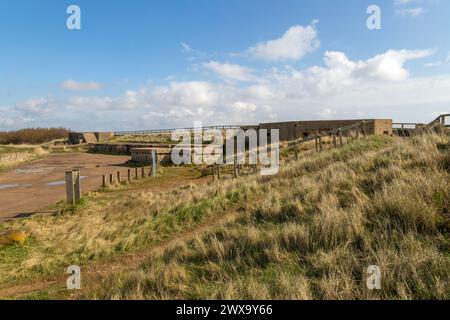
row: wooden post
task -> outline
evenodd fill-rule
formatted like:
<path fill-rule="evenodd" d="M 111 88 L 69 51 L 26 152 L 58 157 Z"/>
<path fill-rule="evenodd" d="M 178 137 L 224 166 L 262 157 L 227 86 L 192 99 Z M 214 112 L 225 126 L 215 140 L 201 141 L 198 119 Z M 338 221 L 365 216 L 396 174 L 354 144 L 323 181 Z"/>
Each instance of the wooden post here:
<path fill-rule="evenodd" d="M 322 136 L 320 134 L 318 140 L 319 138 L 319 147 L 321 153 L 323 150 Z"/>
<path fill-rule="evenodd" d="M 139 176 L 138 175 L 138 168 L 135 168 L 135 180 L 138 180 Z"/>
<path fill-rule="evenodd" d="M 318 136 L 316 132 L 315 139 L 315 151 L 318 152 L 319 151 L 318 140 Z"/>
<path fill-rule="evenodd" d="M 102 187 L 106 187 L 107 185 L 106 175 L 103 175 L 102 178 Z"/>
<path fill-rule="evenodd" d="M 294 143 L 294 150 L 295 160 L 299 160 L 298 149 L 298 145 L 296 140 Z"/>
<path fill-rule="evenodd" d="M 131 181 L 131 170 L 129 167 L 127 174 L 127 182 L 130 183 Z"/>
<path fill-rule="evenodd" d="M 341 148 L 343 146 L 343 142 L 342 131 L 343 130 L 339 129 L 338 132 L 340 143 Z"/>
<path fill-rule="evenodd" d="M 81 197 L 81 179 L 80 170 L 75 170 L 73 171 L 74 177 L 74 189 L 75 203 L 79 201 Z"/>
<path fill-rule="evenodd" d="M 156 177 L 157 175 L 157 155 L 156 150 L 152 150 L 152 177 Z"/>
<path fill-rule="evenodd" d="M 141 170 L 141 177 L 144 178 L 145 178 L 146 174 L 145 173 L 145 167 L 142 167 Z"/>
<path fill-rule="evenodd" d="M 117 171 L 117 180 L 118 184 L 121 184 L 122 181 L 121 176 L 121 172 L 119 171 Z"/>
<path fill-rule="evenodd" d="M 365 125 L 366 125 L 365 121 L 363 121 L 361 127 L 363 137 L 366 138 L 366 134 Z"/>
<path fill-rule="evenodd" d="M 65 173 L 66 191 L 67 205 L 71 206 L 75 205 L 75 201 L 74 182 L 74 176 L 73 171 L 68 171 Z"/>
<path fill-rule="evenodd" d="M 337 146 L 337 141 L 336 134 L 333 134 L 333 145 L 335 149 Z"/>
<path fill-rule="evenodd" d="M 113 176 L 112 172 L 109 176 L 109 183 L 112 185 L 114 182 Z"/>
<path fill-rule="evenodd" d="M 234 157 L 233 172 L 233 178 L 236 179 L 237 177 L 237 158 L 235 153 Z"/>

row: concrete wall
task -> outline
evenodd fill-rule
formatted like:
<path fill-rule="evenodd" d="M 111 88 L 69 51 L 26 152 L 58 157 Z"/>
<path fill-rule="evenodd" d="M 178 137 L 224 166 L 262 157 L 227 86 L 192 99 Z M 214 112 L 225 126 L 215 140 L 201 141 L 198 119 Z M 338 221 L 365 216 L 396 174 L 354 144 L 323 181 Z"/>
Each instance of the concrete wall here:
<path fill-rule="evenodd" d="M 106 141 L 107 141 L 114 136 L 114 132 L 69 132 L 68 134 L 68 138 L 69 144 L 94 143 Z"/>
<path fill-rule="evenodd" d="M 280 141 L 286 141 L 296 139 L 296 138 L 307 137 L 316 133 L 316 132 L 321 133 L 331 130 L 336 129 L 354 124 L 363 121 L 363 119 L 360 120 L 357 119 L 353 120 L 335 120 L 313 121 L 296 121 L 288 122 L 266 123 L 261 123 L 259 126 L 260 129 L 280 129 Z M 392 120 L 388 119 L 366 119 L 366 130 L 367 134 L 383 135 L 382 134 L 392 135 Z"/>

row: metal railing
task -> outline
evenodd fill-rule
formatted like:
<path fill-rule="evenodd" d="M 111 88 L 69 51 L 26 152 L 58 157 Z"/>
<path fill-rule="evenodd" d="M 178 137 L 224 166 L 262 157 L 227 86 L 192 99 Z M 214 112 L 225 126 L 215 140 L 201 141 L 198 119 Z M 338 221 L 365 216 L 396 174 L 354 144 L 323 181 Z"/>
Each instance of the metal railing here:
<path fill-rule="evenodd" d="M 199 128 L 198 126 L 197 128 L 191 127 L 186 128 L 166 129 L 147 130 L 129 131 L 115 131 L 114 134 L 116 136 L 121 136 L 130 135 L 134 136 L 154 134 L 160 134 L 171 133 L 173 132 L 182 130 L 183 131 L 192 131 L 190 132 L 202 130 L 204 131 L 207 130 L 216 130 L 237 129 L 241 129 L 239 128 L 244 127 L 246 126 L 234 125 L 219 125 L 217 126 L 206 126 Z"/>

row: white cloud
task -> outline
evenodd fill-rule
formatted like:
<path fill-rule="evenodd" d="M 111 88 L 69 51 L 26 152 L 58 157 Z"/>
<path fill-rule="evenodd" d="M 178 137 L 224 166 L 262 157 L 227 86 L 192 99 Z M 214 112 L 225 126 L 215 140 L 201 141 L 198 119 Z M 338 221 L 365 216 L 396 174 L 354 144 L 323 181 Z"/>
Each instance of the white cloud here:
<path fill-rule="evenodd" d="M 232 108 L 238 111 L 255 111 L 257 108 L 256 104 L 244 102 L 238 101 L 232 104 Z"/>
<path fill-rule="evenodd" d="M 289 60 L 294 61 L 299 60 L 304 57 L 307 53 L 311 52 L 319 48 L 320 42 L 316 28 L 316 20 L 313 24 L 305 27 L 300 25 L 294 26 L 287 30 L 281 38 L 260 43 L 247 49 L 247 53 L 251 56 L 258 59 L 273 61 L 287 61 Z"/>
<path fill-rule="evenodd" d="M 104 129 L 126 129 L 192 126 L 194 120 L 201 120 L 206 124 L 249 124 L 275 120 L 329 118 L 380 117 L 392 117 L 402 121 L 415 119 L 397 118 L 401 114 L 413 115 L 425 121 L 428 113 L 440 111 L 450 104 L 450 75 L 438 77 L 413 78 L 406 66 L 408 61 L 432 55 L 433 50 L 390 50 L 364 60 L 352 60 L 343 52 L 325 52 L 323 64 L 300 69 L 289 66 L 280 69 L 276 68 L 258 73 L 254 71 L 251 75 L 258 78 L 258 84 L 227 81 L 216 83 L 205 81 L 172 81 L 165 85 L 156 85 L 149 83 L 138 89 L 128 90 L 116 97 L 81 96 L 55 101 L 49 98 L 31 99 L 17 105 L 16 110 L 22 112 L 34 112 L 36 122 L 45 123 L 48 111 L 56 109 L 65 115 L 71 112 L 72 117 L 64 115 L 61 125 L 72 126 L 76 118 L 81 129 L 88 130 L 98 129 L 99 123 L 103 123 Z M 224 79 L 241 77 L 243 75 L 232 68 L 223 75 Z M 11 114 L 6 114 L 5 118 L 11 118 Z M 413 113 L 409 108 L 416 108 Z"/>
<path fill-rule="evenodd" d="M 98 90 L 102 88 L 102 86 L 100 83 L 91 81 L 92 82 L 80 82 L 73 80 L 65 80 L 61 85 L 62 88 L 67 90 L 76 91 L 89 91 Z"/>
<path fill-rule="evenodd" d="M 220 63 L 215 61 L 210 61 L 202 64 L 204 68 L 213 72 L 225 79 L 230 80 L 242 81 L 242 82 L 255 80 L 255 78 L 252 74 L 252 70 L 246 67 L 241 66 L 237 64 L 224 63 Z"/>
<path fill-rule="evenodd" d="M 57 109 L 57 103 L 53 99 L 49 98 L 39 97 L 41 98 L 33 98 L 17 104 L 17 109 L 27 114 L 45 116 L 53 112 Z"/>
<path fill-rule="evenodd" d="M 449 64 L 450 62 L 450 52 L 449 52 L 444 60 L 439 60 L 434 62 L 426 63 L 425 66 L 430 68 L 435 67 L 437 67 Z"/>

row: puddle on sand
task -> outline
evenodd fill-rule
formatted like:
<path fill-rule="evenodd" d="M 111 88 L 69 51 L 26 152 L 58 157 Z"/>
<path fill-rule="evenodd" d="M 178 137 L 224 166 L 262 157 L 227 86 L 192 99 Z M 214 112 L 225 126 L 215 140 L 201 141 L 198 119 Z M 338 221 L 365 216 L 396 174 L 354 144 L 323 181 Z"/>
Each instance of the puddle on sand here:
<path fill-rule="evenodd" d="M 58 186 L 65 185 L 65 180 L 59 180 L 61 181 L 56 181 L 50 182 L 45 185 L 49 186 Z M 81 175 L 80 180 L 82 180 L 86 178 L 88 177 L 86 176 L 82 176 Z"/>
<path fill-rule="evenodd" d="M 13 189 L 22 189 L 29 188 L 33 185 L 29 184 L 26 184 L 22 185 L 18 184 L 0 184 L 0 190 Z"/>
<path fill-rule="evenodd" d="M 17 169 L 15 170 L 17 174 L 47 174 L 54 170 L 54 168 L 52 167 L 41 167 L 35 166 L 37 167 L 28 167 L 20 169 Z"/>

